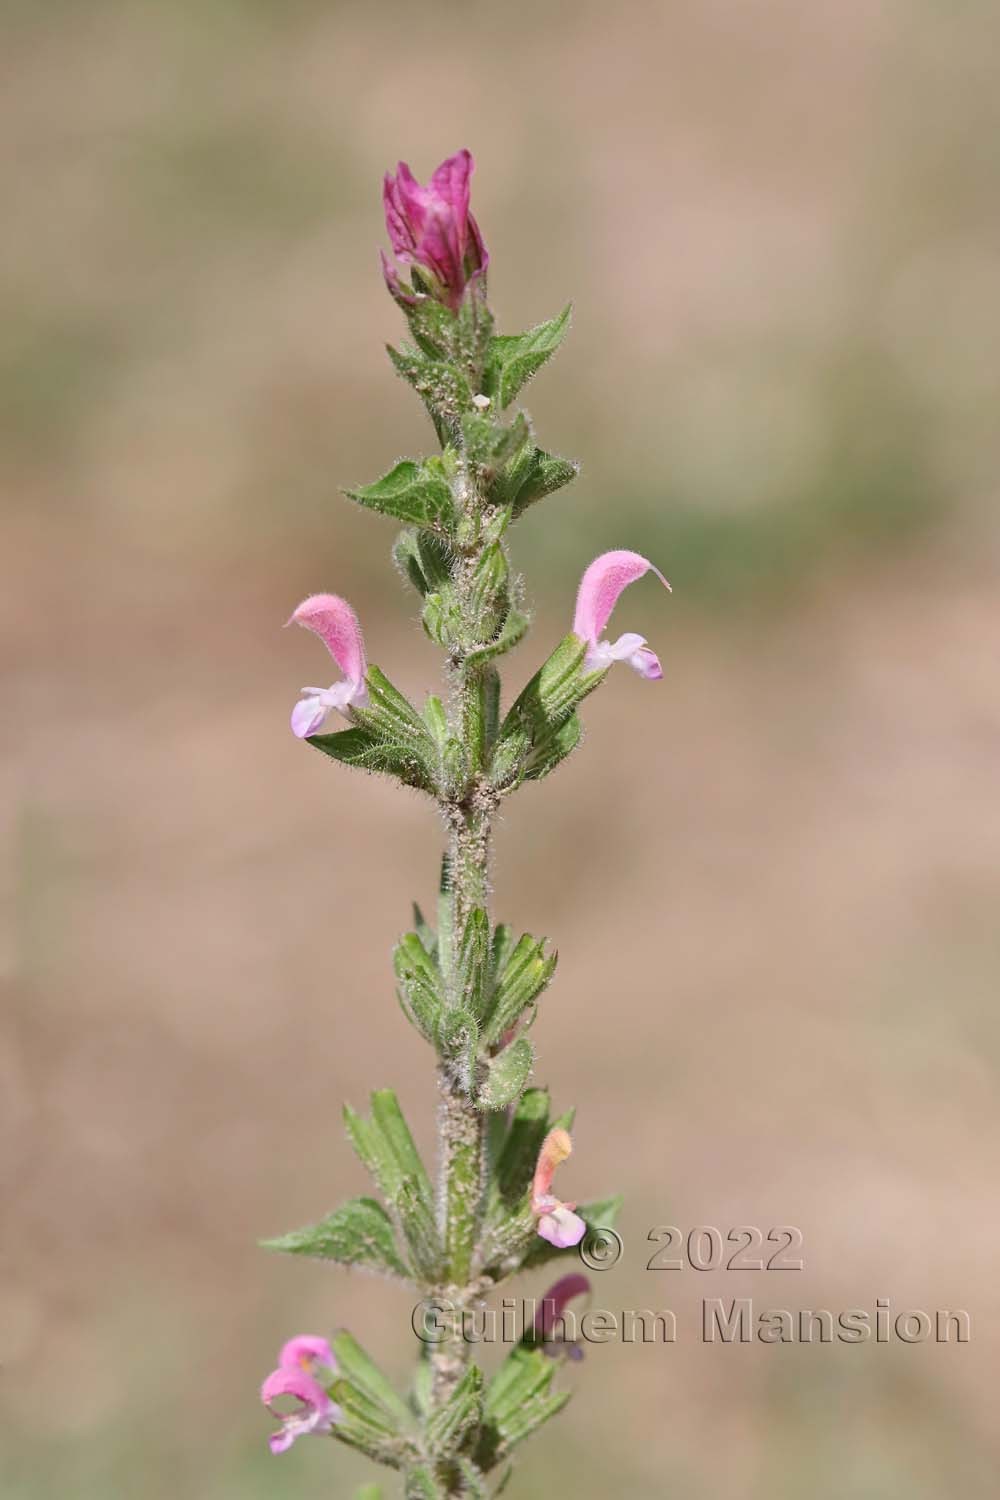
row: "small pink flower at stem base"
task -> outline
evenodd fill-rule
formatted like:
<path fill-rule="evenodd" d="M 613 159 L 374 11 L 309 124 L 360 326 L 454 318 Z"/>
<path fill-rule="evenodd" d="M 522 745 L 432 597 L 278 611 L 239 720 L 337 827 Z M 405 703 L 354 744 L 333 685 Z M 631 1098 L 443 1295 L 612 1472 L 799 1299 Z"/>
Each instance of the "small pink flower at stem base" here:
<path fill-rule="evenodd" d="M 269 1440 L 272 1453 L 284 1452 L 302 1435 L 327 1432 L 343 1415 L 324 1389 L 337 1373 L 337 1363 L 328 1341 L 320 1336 L 299 1335 L 286 1342 L 280 1351 L 277 1368 L 267 1377 L 261 1388 L 261 1400 L 281 1422 L 281 1427 Z M 296 1401 L 299 1405 L 290 1413 L 274 1412 L 273 1401 L 285 1396 Z"/>
<path fill-rule="evenodd" d="M 558 1248 L 567 1248 L 578 1244 L 584 1237 L 587 1227 L 585 1221 L 573 1211 L 575 1204 L 562 1202 L 550 1191 L 555 1168 L 572 1154 L 572 1142 L 569 1133 L 559 1126 L 547 1133 L 540 1150 L 532 1186 L 532 1211 L 537 1220 L 537 1232 L 544 1239 Z"/>
<path fill-rule="evenodd" d="M 281 1422 L 281 1428 L 270 1437 L 269 1444 L 272 1453 L 277 1454 L 286 1451 L 298 1438 L 306 1435 L 327 1433 L 342 1416 L 341 1411 L 314 1377 L 303 1370 L 279 1367 L 268 1376 L 261 1388 L 261 1400 Z M 279 1397 L 290 1397 L 299 1404 L 293 1411 L 286 1413 L 275 1410 L 274 1403 Z"/>
<path fill-rule="evenodd" d="M 580 1273 L 570 1273 L 559 1280 L 546 1292 L 535 1314 L 531 1330 L 531 1340 L 542 1347 L 544 1353 L 554 1358 L 562 1354 L 572 1359 L 582 1358 L 583 1350 L 569 1333 L 565 1312 L 568 1303 L 580 1296 L 588 1294 L 591 1289 L 589 1279 Z M 571 1314 L 571 1320 L 575 1331 L 575 1317 Z"/>
<path fill-rule="evenodd" d="M 293 710 L 291 718 L 292 731 L 299 738 L 309 737 L 320 727 L 332 709 L 346 715 L 349 708 L 366 706 L 368 697 L 365 675 L 367 670 L 363 637 L 357 615 L 344 599 L 329 593 L 307 597 L 294 611 L 287 624 L 294 622 L 310 630 L 322 640 L 344 675 L 344 680 L 325 689 L 309 686 L 302 688 L 302 697 Z"/>
<path fill-rule="evenodd" d="M 585 571 L 578 592 L 573 628 L 573 633 L 588 644 L 583 666 L 589 671 L 605 670 L 617 661 L 625 661 L 642 677 L 653 680 L 662 678 L 662 669 L 658 658 L 646 643 L 645 638 L 633 633 L 626 633 L 613 643 L 601 638 L 620 595 L 628 585 L 652 570 L 669 591 L 669 583 L 650 561 L 632 551 L 618 550 L 603 554 L 594 560 Z"/>
<path fill-rule="evenodd" d="M 425 188 L 413 176 L 406 162 L 398 163 L 396 175 L 385 174 L 383 194 L 386 227 L 393 253 L 401 263 L 419 266 L 437 288 L 438 299 L 457 312 L 469 283 L 485 272 L 489 258 L 478 227 L 469 210 L 470 178 L 475 165 L 470 151 L 464 149 L 442 162 Z M 401 288 L 397 272 L 383 254 L 383 271 L 390 294 L 406 306 L 415 306 L 415 299 Z"/>

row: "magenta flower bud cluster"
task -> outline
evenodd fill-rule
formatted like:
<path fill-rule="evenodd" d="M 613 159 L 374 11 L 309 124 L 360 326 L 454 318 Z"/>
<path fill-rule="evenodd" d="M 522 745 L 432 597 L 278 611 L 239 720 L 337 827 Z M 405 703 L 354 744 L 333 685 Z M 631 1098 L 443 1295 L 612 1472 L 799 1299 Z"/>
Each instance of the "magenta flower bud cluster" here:
<path fill-rule="evenodd" d="M 470 282 L 484 275 L 490 259 L 476 222 L 470 211 L 470 178 L 475 165 L 471 153 L 464 149 L 440 164 L 425 188 L 419 184 L 404 161 L 398 164 L 396 175 L 385 173 L 383 195 L 386 229 L 394 257 L 403 265 L 419 267 L 428 279 L 435 295 L 454 312 L 459 308 Z M 399 302 L 414 302 L 414 293 L 403 291 L 396 268 L 381 251 L 383 271 L 389 291 Z"/>

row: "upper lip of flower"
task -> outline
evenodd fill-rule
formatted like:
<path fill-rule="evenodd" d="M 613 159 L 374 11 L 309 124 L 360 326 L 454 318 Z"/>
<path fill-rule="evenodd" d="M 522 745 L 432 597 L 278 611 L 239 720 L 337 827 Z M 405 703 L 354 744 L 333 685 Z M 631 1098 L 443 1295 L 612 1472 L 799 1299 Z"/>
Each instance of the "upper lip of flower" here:
<path fill-rule="evenodd" d="M 535 1338 L 543 1341 L 547 1339 L 554 1326 L 561 1317 L 566 1306 L 572 1299 L 590 1292 L 590 1283 L 587 1277 L 581 1273 L 575 1272 L 562 1277 L 547 1290 L 536 1310 L 531 1332 Z"/>
<path fill-rule="evenodd" d="M 269 1406 L 273 1400 L 282 1395 L 295 1396 L 308 1405 L 320 1409 L 333 1404 L 325 1391 L 316 1379 L 304 1370 L 279 1366 L 267 1376 L 261 1387 L 261 1400 Z"/>
<path fill-rule="evenodd" d="M 302 1370 L 313 1376 L 317 1366 L 323 1367 L 335 1374 L 337 1370 L 337 1363 L 328 1341 L 320 1336 L 308 1335 L 298 1335 L 287 1341 L 280 1351 L 278 1365 L 280 1370 Z"/>

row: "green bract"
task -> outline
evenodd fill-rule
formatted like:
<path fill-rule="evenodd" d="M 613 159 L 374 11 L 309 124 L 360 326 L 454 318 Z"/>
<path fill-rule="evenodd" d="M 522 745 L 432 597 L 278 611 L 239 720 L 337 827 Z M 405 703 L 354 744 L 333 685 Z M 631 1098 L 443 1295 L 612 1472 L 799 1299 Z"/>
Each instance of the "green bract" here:
<path fill-rule="evenodd" d="M 436 458 L 417 461 L 403 460 L 374 484 L 344 491 L 349 497 L 365 507 L 427 529 L 447 532 L 454 527 L 456 517 L 453 491 L 444 460 Z"/>
<path fill-rule="evenodd" d="M 569 303 L 558 316 L 521 334 L 495 336 L 490 343 L 483 378 L 484 393 L 495 396 L 501 408 L 507 407 L 524 385 L 558 349 L 568 330 L 572 308 Z"/>

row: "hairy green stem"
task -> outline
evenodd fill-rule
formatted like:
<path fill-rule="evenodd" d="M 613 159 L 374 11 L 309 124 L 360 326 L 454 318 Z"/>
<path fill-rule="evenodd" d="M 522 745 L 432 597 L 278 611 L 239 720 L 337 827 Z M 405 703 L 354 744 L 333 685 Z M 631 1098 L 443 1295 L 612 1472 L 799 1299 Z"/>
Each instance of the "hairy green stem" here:
<path fill-rule="evenodd" d="M 445 968 L 452 978 L 451 1004 L 460 1005 L 465 997 L 459 992 L 461 938 L 470 912 L 479 907 L 488 911 L 491 827 L 495 801 L 483 784 L 490 730 L 486 670 L 460 659 L 452 662 L 452 725 L 465 753 L 467 779 L 460 799 L 441 804 L 449 834 L 448 849 L 451 919 Z M 487 1182 L 486 1114 L 477 1107 L 459 1068 L 444 1063 L 438 1070 L 439 1110 L 439 1188 L 449 1299 L 459 1312 L 475 1299 L 475 1257 Z M 452 1338 L 432 1348 L 433 1402 L 436 1407 L 447 1400 L 469 1362 L 469 1344 L 463 1339 L 460 1315 Z M 473 627 L 471 599 L 467 585 L 482 551 L 473 545 L 465 554 L 458 593 L 470 638 Z M 438 1465 L 438 1477 L 449 1496 L 464 1493 L 453 1455 L 443 1455 Z M 466 513 L 476 516 L 479 503 L 462 476 Z"/>
<path fill-rule="evenodd" d="M 478 1109 L 452 1066 L 442 1065 L 438 1070 L 440 1154 L 439 1198 L 443 1208 L 449 1294 L 456 1304 L 463 1303 L 472 1277 L 474 1253 L 479 1230 L 486 1171 L 485 1148 L 486 1115 Z M 487 904 L 490 831 L 490 814 L 485 808 L 449 808 L 449 857 L 453 915 L 449 970 L 454 975 L 458 973 L 461 935 L 470 910 Z M 435 1400 L 444 1400 L 462 1373 L 468 1358 L 468 1345 L 460 1338 L 434 1348 L 433 1356 Z"/>

